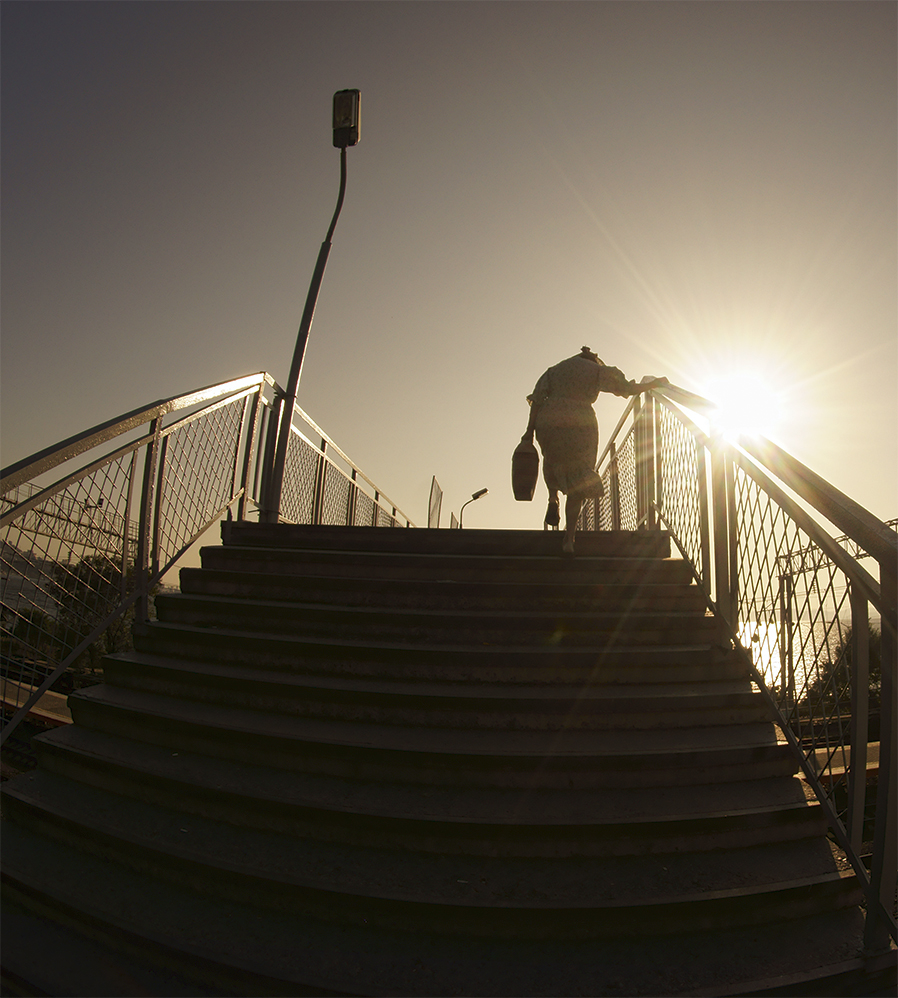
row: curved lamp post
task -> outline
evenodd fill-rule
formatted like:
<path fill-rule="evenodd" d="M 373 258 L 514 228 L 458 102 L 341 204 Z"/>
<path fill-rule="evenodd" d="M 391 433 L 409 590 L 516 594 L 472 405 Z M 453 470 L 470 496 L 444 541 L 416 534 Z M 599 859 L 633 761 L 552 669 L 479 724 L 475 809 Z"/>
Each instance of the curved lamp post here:
<path fill-rule="evenodd" d="M 488 494 L 488 488 L 483 488 L 474 493 L 471 498 L 465 502 L 461 508 L 459 515 L 459 528 L 461 529 L 463 525 L 462 521 L 463 519 L 463 513 L 466 506 L 472 502 Z"/>
<path fill-rule="evenodd" d="M 360 90 L 343 90 L 335 93 L 333 100 L 333 144 L 341 150 L 341 176 L 337 205 L 324 242 L 322 243 L 310 285 L 299 329 L 289 376 L 281 401 L 274 457 L 261 518 L 264 522 L 278 522 L 285 464 L 293 414 L 304 355 L 334 231 L 343 203 L 346 184 L 346 148 L 359 141 Z"/>

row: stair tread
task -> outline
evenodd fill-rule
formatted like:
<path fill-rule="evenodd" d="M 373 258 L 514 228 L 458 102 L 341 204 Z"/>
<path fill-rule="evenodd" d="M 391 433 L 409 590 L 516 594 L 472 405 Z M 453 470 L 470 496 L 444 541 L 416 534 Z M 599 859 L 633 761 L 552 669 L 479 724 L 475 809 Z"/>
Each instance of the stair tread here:
<path fill-rule="evenodd" d="M 391 782 L 376 784 L 366 780 L 275 769 L 211 757 L 183 749 L 175 752 L 160 746 L 70 726 L 40 735 L 36 743 L 81 755 L 95 761 L 185 785 L 185 797 L 204 791 L 215 791 L 258 801 L 282 803 L 285 807 L 321 809 L 414 821 L 534 826 L 639 824 L 774 813 L 793 809 L 804 812 L 808 803 L 803 784 L 791 776 L 708 784 L 699 787 L 611 788 L 598 794 L 593 790 L 458 787 Z"/>
<path fill-rule="evenodd" d="M 145 803 L 44 773 L 35 773 L 7 790 L 6 797 L 27 805 L 50 823 L 72 823 L 92 843 L 110 838 L 139 851 L 141 863 L 152 853 L 212 868 L 224 875 L 231 874 L 323 892 L 407 902 L 472 907 L 541 909 L 681 906 L 705 901 L 761 895 L 841 879 L 826 840 L 754 845 L 740 849 L 681 853 L 544 857 L 536 867 L 529 857 L 448 855 L 410 849 L 399 850 L 321 841 L 316 838 L 234 826 L 197 815 Z"/>
<path fill-rule="evenodd" d="M 265 599 L 197 594 L 167 593 L 156 597 L 157 606 L 195 606 L 221 608 L 223 613 L 235 607 L 264 611 L 269 609 L 279 612 L 288 610 L 302 616 L 338 617 L 357 618 L 362 620 L 394 617 L 412 623 L 423 621 L 506 621 L 558 625 L 566 621 L 591 624 L 598 630 L 608 627 L 619 627 L 622 619 L 620 611 L 584 610 L 519 610 L 497 609 L 487 610 L 448 608 L 425 609 L 398 607 L 394 608 L 329 605 L 325 608 L 319 603 L 303 601 Z M 635 609 L 626 613 L 623 618 L 628 626 L 639 627 L 649 624 L 659 625 L 667 621 L 711 626 L 716 623 L 715 618 L 705 610 L 683 610 L 661 611 L 646 609 Z"/>
<path fill-rule="evenodd" d="M 34 739 L 40 769 L 4 784 L 4 887 L 22 911 L 42 913 L 108 947 L 129 946 L 152 967 L 172 966 L 198 993 L 421 995 L 734 993 L 741 982 L 817 974 L 821 965 L 848 966 L 863 950 L 859 881 L 825 838 L 825 812 L 796 777 L 798 760 L 765 713 L 745 656 L 735 650 L 666 532 L 578 535 L 576 558 L 560 558 L 561 533 L 537 531 L 420 531 L 223 522 L 224 546 L 201 550 L 202 568 L 182 571 L 182 592 L 158 597 L 159 621 L 134 626 L 136 651 L 107 659 L 107 682 L 69 697 L 75 723 Z"/>
<path fill-rule="evenodd" d="M 395 606 L 398 599 L 427 600 L 441 606 L 447 598 L 456 607 L 473 608 L 487 603 L 501 607 L 516 606 L 525 607 L 535 602 L 547 608 L 569 607 L 573 604 L 589 605 L 610 601 L 627 605 L 654 605 L 660 601 L 688 604 L 704 612 L 706 600 L 695 585 L 673 585 L 650 581 L 610 585 L 598 580 L 578 582 L 564 580 L 507 582 L 473 580 L 462 584 L 450 579 L 377 579 L 377 586 L 369 586 L 366 579 L 313 574 L 280 576 L 244 568 L 238 569 L 184 567 L 180 573 L 182 590 L 188 592 L 202 591 L 204 587 L 238 586 L 242 590 L 260 589 L 264 591 L 303 592 L 303 598 L 313 605 L 329 604 L 337 593 L 340 597 L 373 606 Z"/>
<path fill-rule="evenodd" d="M 70 852 L 43 838 L 21 836 L 13 827 L 14 859 L 7 875 L 14 884 L 23 882 L 30 895 L 44 896 L 69 909 L 84 909 L 80 927 L 86 932 L 113 924 L 116 938 L 124 934 L 231 968 L 276 981 L 354 994 L 363 980 L 368 994 L 417 996 L 423 993 L 486 994 L 590 994 L 597 962 L 635 987 L 630 993 L 669 994 L 672 979 L 698 987 L 738 978 L 738 965 L 764 966 L 771 974 L 803 970 L 812 952 L 818 966 L 849 959 L 858 952 L 862 926 L 859 912 L 839 911 L 800 920 L 756 927 L 749 933 L 737 930 L 703 933 L 708 956 L 696 966 L 691 937 L 656 938 L 648 950 L 643 940 L 561 940 L 534 945 L 528 940 L 497 940 L 485 944 L 472 939 L 384 930 L 376 926 L 346 926 L 284 912 L 267 912 L 255 906 L 205 897 L 183 885 L 158 883 L 152 878 L 120 867 L 109 882 L 109 865 L 87 854 L 73 865 Z M 109 883 L 104 893 L 96 890 L 97 883 Z M 286 988 L 265 993 L 296 994 Z"/>
<path fill-rule="evenodd" d="M 450 705 L 462 700 L 476 705 L 484 701 L 501 701 L 521 705 L 529 701 L 539 707 L 569 709 L 574 697 L 577 703 L 591 701 L 614 706 L 615 711 L 646 706 L 676 710 L 763 702 L 762 695 L 751 687 L 749 680 L 709 680 L 705 682 L 657 683 L 590 683 L 574 677 L 567 685 L 561 682 L 540 684 L 520 682 L 492 683 L 487 681 L 477 684 L 476 693 L 464 684 L 441 682 L 431 679 L 402 680 L 385 677 L 357 677 L 316 673 L 294 673 L 226 663 L 179 659 L 171 656 L 132 651 L 106 656 L 106 662 L 130 662 L 145 668 L 159 668 L 191 675 L 229 678 L 305 690 L 341 691 L 444 700 Z"/>
<path fill-rule="evenodd" d="M 87 688 L 70 696 L 68 703 L 77 724 L 81 704 L 93 704 L 129 711 L 144 718 L 152 717 L 261 738 L 273 738 L 401 752 L 416 752 L 456 756 L 494 756 L 506 758 L 582 757 L 586 759 L 623 760 L 653 757 L 658 765 L 682 757 L 710 755 L 712 764 L 733 754 L 783 749 L 771 722 L 751 722 L 738 725 L 709 726 L 699 729 L 669 729 L 646 731 L 502 731 L 438 728 L 422 729 L 373 723 L 276 715 L 234 707 L 180 700 L 167 696 L 101 685 Z"/>
<path fill-rule="evenodd" d="M 237 640 L 244 638 L 254 643 L 264 640 L 284 642 L 297 646 L 318 646 L 326 648 L 368 649 L 443 654 L 455 656 L 491 653 L 534 658 L 545 660 L 547 656 L 566 658 L 582 658 L 606 651 L 605 644 L 549 647 L 503 642 L 489 645 L 460 643 L 447 648 L 446 644 L 429 641 L 404 641 L 366 637 L 353 637 L 342 635 L 331 638 L 320 635 L 308 636 L 278 633 L 247 632 L 232 628 L 212 628 L 155 621 L 149 624 L 135 624 L 135 634 L 152 637 L 153 633 L 175 632 L 213 637 L 217 636 Z M 612 654 L 631 656 L 636 655 L 655 656 L 676 653 L 709 652 L 714 646 L 707 642 L 684 642 L 673 645 L 634 644 L 614 646 Z"/>
<path fill-rule="evenodd" d="M 517 554 L 529 551 L 556 553 L 561 547 L 561 534 L 542 530 L 470 528 L 462 531 L 432 529 L 416 530 L 412 533 L 392 530 L 386 537 L 380 528 L 335 525 L 283 524 L 275 525 L 243 521 L 223 521 L 221 535 L 226 547 L 248 545 L 285 547 L 314 545 L 320 548 L 339 548 L 355 550 L 366 547 L 387 548 L 412 548 L 429 552 L 467 550 L 484 552 L 497 549 Z M 668 557 L 670 550 L 670 533 L 663 530 L 581 532 L 578 537 L 579 550 L 585 552 L 606 550 L 644 548 Z"/>

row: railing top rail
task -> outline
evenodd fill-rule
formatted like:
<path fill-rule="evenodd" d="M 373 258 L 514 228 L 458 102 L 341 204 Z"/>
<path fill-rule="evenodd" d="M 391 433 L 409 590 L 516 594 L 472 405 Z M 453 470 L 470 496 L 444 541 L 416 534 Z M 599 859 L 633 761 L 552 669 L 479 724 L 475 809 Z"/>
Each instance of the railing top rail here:
<path fill-rule="evenodd" d="M 894 573 L 898 564 L 898 534 L 882 521 L 773 442 L 763 437 L 742 436 L 737 445 L 781 481 L 881 564 L 884 570 Z M 670 385 L 651 390 L 651 394 L 659 396 L 711 417 L 717 409 L 714 403 L 678 386 Z"/>
<path fill-rule="evenodd" d="M 172 412 L 266 383 L 273 387 L 275 383 L 271 376 L 264 372 L 199 389 L 184 395 L 162 399 L 109 420 L 58 443 L 5 468 L 0 473 L 0 494 L 33 479 L 67 461 L 143 424 Z"/>

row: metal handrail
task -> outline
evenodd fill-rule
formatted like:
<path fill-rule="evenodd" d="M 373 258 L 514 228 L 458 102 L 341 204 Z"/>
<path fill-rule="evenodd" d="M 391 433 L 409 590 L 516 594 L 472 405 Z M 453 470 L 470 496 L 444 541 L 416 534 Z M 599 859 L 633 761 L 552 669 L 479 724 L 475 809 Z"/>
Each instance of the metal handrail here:
<path fill-rule="evenodd" d="M 874 952 L 897 938 L 894 905 L 898 865 L 898 830 L 896 826 L 896 674 L 898 670 L 898 538 L 891 520 L 887 525 L 768 439 L 746 437 L 729 443 L 714 429 L 715 404 L 676 385 L 644 391 L 629 401 L 596 466 L 606 485 L 605 497 L 584 512 L 581 525 L 598 529 L 667 529 L 704 592 L 709 606 L 727 624 L 735 650 L 744 656 L 805 776 L 826 811 L 834 834 L 865 887 L 867 911 L 865 945 Z M 878 749 L 878 786 L 874 811 L 867 800 L 867 762 Z M 858 563 L 858 557 L 869 556 L 877 566 L 873 574 Z M 872 667 L 879 665 L 879 686 L 871 685 Z M 879 614 L 880 632 L 870 631 L 870 619 Z M 880 643 L 878 664 L 871 651 L 874 636 Z"/>
<path fill-rule="evenodd" d="M 3 705 L 14 712 L 0 732 L 0 744 L 7 739 L 40 699 L 86 652 L 117 650 L 128 634 L 131 618 L 150 619 L 153 589 L 200 537 L 222 517 L 243 519 L 269 487 L 274 423 L 270 413 L 283 393 L 272 377 L 263 372 L 154 402 L 80 433 L 6 468 L 0 474 L 0 652 L 0 676 L 24 692 Z M 291 474 L 285 477 L 279 518 L 293 522 L 412 527 L 413 523 L 298 405 L 290 433 Z M 86 455 L 89 463 L 71 470 L 76 458 Z M 321 442 L 315 443 L 296 425 L 297 421 Z"/>

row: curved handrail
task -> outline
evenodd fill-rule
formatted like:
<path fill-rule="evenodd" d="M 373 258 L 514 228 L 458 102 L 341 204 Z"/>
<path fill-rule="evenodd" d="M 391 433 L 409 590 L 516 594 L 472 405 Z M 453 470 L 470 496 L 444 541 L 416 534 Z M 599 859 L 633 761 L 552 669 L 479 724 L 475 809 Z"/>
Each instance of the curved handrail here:
<path fill-rule="evenodd" d="M 264 384 L 274 386 L 274 381 L 266 372 L 261 373 L 210 386 L 182 395 L 159 400 L 108 420 L 10 465 L 0 471 L 0 495 L 45 473 L 65 462 L 137 427 L 175 411 L 206 402 Z"/>
<path fill-rule="evenodd" d="M 273 420 L 264 418 L 283 392 L 271 376 L 263 372 L 153 402 L 100 424 L 3 469 L 0 499 L 0 560 L 3 572 L 2 621 L 3 642 L 2 673 L 24 692 L 0 735 L 3 742 L 48 688 L 86 652 L 110 651 L 109 636 L 130 611 L 147 620 L 153 589 L 191 546 L 222 516 L 243 518 L 250 500 L 259 505 L 270 466 Z M 319 436 L 320 446 L 291 424 L 291 445 L 298 460 L 284 492 L 307 522 L 381 526 L 415 525 L 305 412 L 296 407 L 294 413 Z M 86 454 L 87 463 L 73 470 L 69 461 Z M 183 414 L 171 421 L 163 418 L 179 410 Z"/>
<path fill-rule="evenodd" d="M 866 942 L 873 951 L 898 934 L 892 911 L 896 873 L 896 713 L 895 693 L 898 671 L 898 533 L 780 447 L 765 438 L 744 436 L 731 443 L 715 430 L 715 404 L 674 384 L 642 390 L 628 403 L 596 466 L 610 487 L 593 514 L 597 527 L 649 528 L 663 524 L 730 633 L 737 652 L 746 659 L 805 775 L 824 807 L 837 838 L 865 886 L 868 908 Z M 867 806 L 866 753 L 870 740 L 878 741 L 879 790 L 872 820 Z M 874 662 L 870 624 L 878 613 L 880 653 Z M 871 873 L 860 858 L 861 843 L 873 840 Z M 868 556 L 878 564 L 878 581 L 858 560 Z M 880 677 L 871 685 L 874 664 L 880 667 Z"/>

